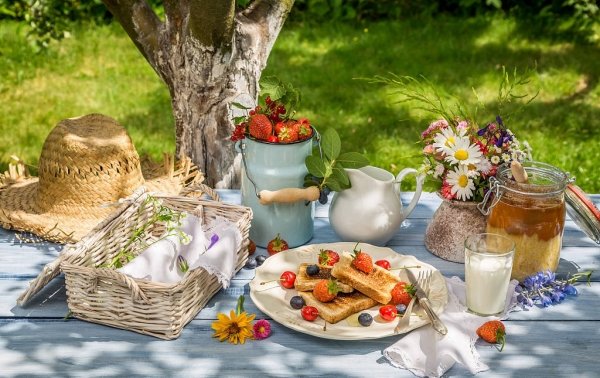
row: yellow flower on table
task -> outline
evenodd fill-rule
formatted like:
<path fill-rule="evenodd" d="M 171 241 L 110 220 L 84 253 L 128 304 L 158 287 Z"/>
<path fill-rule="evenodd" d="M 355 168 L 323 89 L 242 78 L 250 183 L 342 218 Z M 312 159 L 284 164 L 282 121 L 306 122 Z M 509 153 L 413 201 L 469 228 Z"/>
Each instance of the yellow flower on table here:
<path fill-rule="evenodd" d="M 252 322 L 255 318 L 255 314 L 248 315 L 245 311 L 237 314 L 232 309 L 229 317 L 222 313 L 218 313 L 217 316 L 218 320 L 214 321 L 211 326 L 215 332 L 213 336 L 217 338 L 222 342 L 226 340 L 231 343 L 236 344 L 244 344 L 247 338 L 252 338 L 253 334 L 252 327 Z"/>

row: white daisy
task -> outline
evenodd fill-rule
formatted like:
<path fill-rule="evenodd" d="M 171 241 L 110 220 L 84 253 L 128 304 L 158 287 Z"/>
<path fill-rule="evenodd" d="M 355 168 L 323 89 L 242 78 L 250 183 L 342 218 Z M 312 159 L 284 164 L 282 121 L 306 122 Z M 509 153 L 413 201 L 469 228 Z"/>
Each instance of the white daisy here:
<path fill-rule="evenodd" d="M 482 156 L 479 146 L 475 144 L 468 144 L 470 143 L 468 138 L 460 137 L 462 138 L 457 138 L 453 146 L 444 149 L 444 153 L 446 154 L 445 160 L 453 164 L 469 165 L 471 164 L 476 165 L 479 161 Z"/>
<path fill-rule="evenodd" d="M 451 187 L 451 193 L 461 200 L 468 200 L 473 196 L 473 192 L 475 188 L 473 181 L 469 176 L 468 168 L 464 165 L 460 165 L 454 170 L 449 172 L 446 178 L 446 180 Z"/>
<path fill-rule="evenodd" d="M 459 129 L 457 135 L 451 127 L 446 128 L 441 130 L 441 132 L 435 135 L 434 140 L 433 146 L 437 152 L 445 152 L 446 149 L 451 148 L 455 144 L 457 139 L 462 137 L 466 134 L 466 129 Z"/>
<path fill-rule="evenodd" d="M 510 155 L 506 153 L 503 153 L 502 156 L 502 160 L 505 162 L 509 162 L 510 160 Z"/>
<path fill-rule="evenodd" d="M 490 162 L 487 158 L 483 157 L 483 159 L 482 157 L 477 165 L 476 163 L 476 169 L 483 174 L 486 175 L 489 173 L 492 168 L 492 164 Z"/>
<path fill-rule="evenodd" d="M 492 164 L 497 165 L 500 163 L 500 158 L 497 156 L 495 155 L 491 157 L 491 160 L 490 158 Z"/>

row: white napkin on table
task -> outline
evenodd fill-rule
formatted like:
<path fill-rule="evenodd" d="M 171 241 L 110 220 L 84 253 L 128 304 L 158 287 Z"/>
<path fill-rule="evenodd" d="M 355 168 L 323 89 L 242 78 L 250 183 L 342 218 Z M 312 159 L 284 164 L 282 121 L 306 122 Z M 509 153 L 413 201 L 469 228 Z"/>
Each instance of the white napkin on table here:
<path fill-rule="evenodd" d="M 214 221 L 205 229 L 201 219 L 188 213 L 183 219 L 180 229 L 188 235 L 191 240 L 188 244 L 181 244 L 179 239 L 176 235 L 169 236 L 151 245 L 130 262 L 117 270 L 134 278 L 145 279 L 156 282 L 171 284 L 181 281 L 185 275 L 178 267 L 177 259 L 179 255 L 183 256 L 188 263 L 190 270 L 200 267 L 204 268 L 211 274 L 215 275 L 222 285 L 227 288 L 235 269 L 236 257 L 242 237 L 236 225 L 223 218 L 219 218 Z"/>
<path fill-rule="evenodd" d="M 466 304 L 465 284 L 459 277 L 445 278 L 448 289 L 448 303 L 444 312 L 439 316 L 448 328 L 448 334 L 444 336 L 440 335 L 430 326 L 425 326 L 411 332 L 403 337 L 400 341 L 385 349 L 383 353 L 393 366 L 405 369 L 420 377 L 440 377 L 457 362 L 463 365 L 473 374 L 490 369 L 487 365 L 480 361 L 475 345 L 477 338 L 476 329 L 486 321 L 506 317 L 509 312 L 514 310 L 517 302 L 515 288 L 518 283 L 516 280 L 512 280 L 509 285 L 505 310 L 499 317 L 495 316 L 484 317 L 475 315 L 467 312 Z"/>

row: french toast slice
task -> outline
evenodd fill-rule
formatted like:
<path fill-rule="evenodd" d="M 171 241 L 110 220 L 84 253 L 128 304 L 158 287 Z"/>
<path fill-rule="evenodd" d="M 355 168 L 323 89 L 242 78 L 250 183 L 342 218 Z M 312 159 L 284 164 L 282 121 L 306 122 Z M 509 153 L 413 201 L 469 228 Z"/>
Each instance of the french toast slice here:
<path fill-rule="evenodd" d="M 330 302 L 321 302 L 315 298 L 312 292 L 299 292 L 299 294 L 304 300 L 306 305 L 316 307 L 319 313 L 319 316 L 329 323 L 334 324 L 344 319 L 353 314 L 377 305 L 376 301 L 357 291 L 350 293 L 340 293 Z"/>
<path fill-rule="evenodd" d="M 306 268 L 311 264 L 305 263 L 301 263 L 299 267 L 297 276 L 294 284 L 294 288 L 298 291 L 312 291 L 317 283 L 321 280 L 326 279 L 332 278 L 331 273 L 332 267 L 319 266 L 319 273 L 313 276 L 309 276 L 306 272 Z M 338 287 L 340 292 L 347 293 L 354 291 L 354 288 L 342 282 L 338 282 Z"/>
<path fill-rule="evenodd" d="M 331 274 L 340 281 L 351 286 L 362 293 L 382 304 L 386 304 L 390 302 L 391 298 L 391 292 L 395 285 L 402 280 L 385 269 L 375 264 L 371 273 L 367 274 L 359 270 L 352 266 L 352 257 L 348 252 L 344 252 L 341 257 L 339 262 L 334 265 Z"/>

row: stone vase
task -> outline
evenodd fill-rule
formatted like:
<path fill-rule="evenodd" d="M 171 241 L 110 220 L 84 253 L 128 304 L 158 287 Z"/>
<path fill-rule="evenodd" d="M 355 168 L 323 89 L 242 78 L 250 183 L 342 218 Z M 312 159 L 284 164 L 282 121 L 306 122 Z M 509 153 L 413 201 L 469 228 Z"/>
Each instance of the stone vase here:
<path fill-rule="evenodd" d="M 431 221 L 426 230 L 424 239 L 427 250 L 433 254 L 443 259 L 454 262 L 464 263 L 464 241 L 469 235 L 479 233 L 485 232 L 486 228 L 486 218 L 477 208 L 477 202 L 469 201 L 452 201 L 444 199 L 434 214 Z"/>

